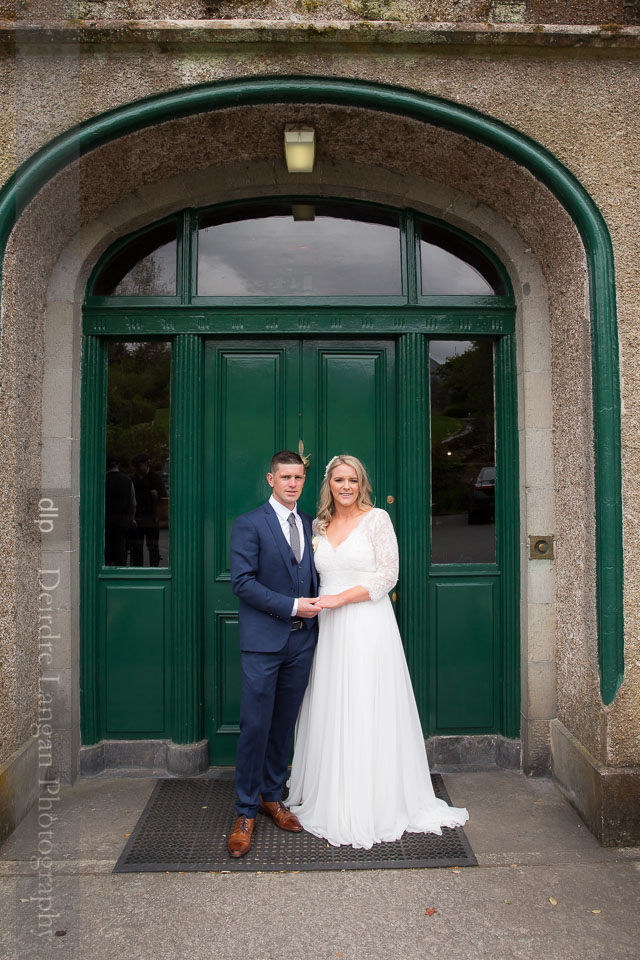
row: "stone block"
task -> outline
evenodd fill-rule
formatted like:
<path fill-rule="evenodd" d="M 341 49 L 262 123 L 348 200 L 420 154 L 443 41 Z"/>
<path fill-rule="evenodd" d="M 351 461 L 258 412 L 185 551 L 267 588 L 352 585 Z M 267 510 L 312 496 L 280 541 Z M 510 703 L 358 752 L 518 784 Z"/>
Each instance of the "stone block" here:
<path fill-rule="evenodd" d="M 553 423 L 553 416 L 550 371 L 542 371 L 530 372 L 524 371 L 523 376 L 523 383 L 526 425 L 528 430 L 533 429 L 546 429 L 551 431 Z M 552 438 L 550 432 L 547 442 L 551 451 Z"/>
<path fill-rule="evenodd" d="M 69 551 L 71 547 L 72 535 L 72 504 L 68 487 L 59 488 L 55 487 L 49 487 L 42 485 L 37 506 L 37 513 L 34 519 L 40 533 L 42 551 L 50 554 Z"/>
<path fill-rule="evenodd" d="M 554 661 L 530 661 L 527 665 L 527 697 L 526 706 L 528 720 L 549 720 L 556 716 L 556 665 Z"/>
<path fill-rule="evenodd" d="M 43 622 L 39 626 L 39 642 L 41 671 L 52 671 L 56 673 L 62 670 L 71 670 L 72 666 L 71 643 L 71 612 L 68 608 L 55 611 L 51 624 Z"/>
<path fill-rule="evenodd" d="M 529 776 L 547 776 L 550 771 L 550 737 L 548 720 L 531 720 L 523 716 L 521 728 L 522 742 L 522 771 Z"/>
<path fill-rule="evenodd" d="M 43 666 L 40 684 L 41 688 L 41 693 L 47 697 L 47 703 L 49 722 L 54 730 L 60 731 L 65 730 L 70 730 L 73 724 L 72 707 L 72 685 L 74 681 L 71 669 L 63 669 Z"/>
<path fill-rule="evenodd" d="M 522 750 L 522 745 L 520 739 L 512 739 L 499 735 L 496 738 L 495 753 L 496 764 L 500 767 L 508 769 L 520 769 Z"/>
<path fill-rule="evenodd" d="M 525 493 L 526 515 L 526 534 L 542 535 L 553 534 L 555 530 L 555 509 L 554 488 L 550 487 L 535 487 L 527 488 Z M 546 561 L 539 561 L 545 564 Z"/>
<path fill-rule="evenodd" d="M 603 846 L 621 846 L 640 845 L 640 767 L 617 767 L 605 766 L 597 760 L 557 718 L 551 725 L 552 772 L 559 788 Z"/>
<path fill-rule="evenodd" d="M 551 603 L 546 604 L 534 603 L 523 604 L 522 614 L 526 619 L 527 658 L 532 661 L 553 661 L 555 649 L 556 605 Z"/>
<path fill-rule="evenodd" d="M 63 369 L 46 365 L 43 382 L 42 425 L 42 438 L 70 438 L 72 434 L 72 400 L 71 396 L 73 372 L 71 368 Z"/>
<path fill-rule="evenodd" d="M 551 373 L 551 348 L 549 332 L 549 315 L 548 302 L 545 297 L 529 296 L 521 302 L 518 314 L 522 324 L 517 333 L 521 334 L 523 370 L 529 372 L 540 372 Z"/>
<path fill-rule="evenodd" d="M 130 739 L 126 740 L 104 740 L 94 745 L 83 745 L 80 750 L 80 769 L 83 776 L 96 776 L 106 771 L 133 772 L 138 775 L 158 775 L 197 776 L 207 770 L 209 753 L 207 740 L 189 744 L 176 744 L 171 741 L 156 739 Z"/>
<path fill-rule="evenodd" d="M 36 737 L 31 737 L 0 766 L 0 843 L 12 832 L 35 803 L 39 795 L 38 742 Z"/>
<path fill-rule="evenodd" d="M 527 581 L 526 586 L 526 599 L 531 603 L 546 604 L 555 602 L 555 573 L 552 561 L 537 559 L 527 560 L 525 568 Z"/>
<path fill-rule="evenodd" d="M 177 776 L 188 777 L 196 776 L 206 771 L 209 763 L 209 746 L 207 738 L 196 743 L 186 744 L 177 744 L 170 741 L 167 745 L 167 760 L 166 764 L 168 772 Z"/>
<path fill-rule="evenodd" d="M 549 489 L 554 486 L 552 432 L 550 427 L 540 428 L 532 428 L 528 409 L 525 415 L 527 426 L 525 437 L 525 453 L 526 471 L 524 479 L 526 488 L 535 487 Z M 535 408 L 531 415 L 535 418 Z"/>
<path fill-rule="evenodd" d="M 74 305 L 67 300 L 48 300 L 44 325 L 45 351 L 47 360 L 46 369 L 69 370 L 76 366 L 76 352 L 74 347 L 76 315 Z"/>
<path fill-rule="evenodd" d="M 70 436 L 56 438 L 52 437 L 45 438 L 42 449 L 42 461 L 41 474 L 43 487 L 69 490 L 70 480 L 72 473 L 72 444 Z"/>
<path fill-rule="evenodd" d="M 49 551 L 43 550 L 41 557 L 41 568 L 39 572 L 39 587 L 42 593 L 50 594 L 51 600 L 51 607 L 53 611 L 60 609 L 69 609 L 71 592 L 71 566 L 77 559 L 76 555 L 70 551 L 59 550 L 55 551 Z"/>
<path fill-rule="evenodd" d="M 54 730 L 51 737 L 51 765 L 41 770 L 44 779 L 59 780 L 61 784 L 72 784 L 78 776 L 78 759 L 77 738 L 73 736 L 72 730 Z"/>

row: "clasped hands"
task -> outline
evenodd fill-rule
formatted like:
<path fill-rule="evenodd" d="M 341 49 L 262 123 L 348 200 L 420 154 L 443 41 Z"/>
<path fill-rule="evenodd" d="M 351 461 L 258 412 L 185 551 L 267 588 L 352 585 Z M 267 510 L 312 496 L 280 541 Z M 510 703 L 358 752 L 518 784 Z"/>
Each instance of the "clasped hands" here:
<path fill-rule="evenodd" d="M 307 598 L 303 597 L 298 599 L 297 616 L 303 618 L 313 618 L 318 615 L 322 609 L 339 607 L 341 603 L 339 595 L 325 595 L 313 598 Z"/>

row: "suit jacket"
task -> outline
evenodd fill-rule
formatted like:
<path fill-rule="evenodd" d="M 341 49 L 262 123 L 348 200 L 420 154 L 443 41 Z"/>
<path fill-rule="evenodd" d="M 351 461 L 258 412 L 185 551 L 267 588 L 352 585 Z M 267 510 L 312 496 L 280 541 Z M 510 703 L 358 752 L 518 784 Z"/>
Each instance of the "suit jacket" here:
<path fill-rule="evenodd" d="M 282 531 L 278 517 L 270 505 L 266 503 L 256 509 L 237 518 L 232 528 L 231 541 L 231 583 L 233 591 L 239 599 L 239 628 L 240 650 L 248 652 L 275 652 L 283 648 L 289 637 L 293 602 L 298 594 L 298 583 L 291 549 Z M 313 596 L 317 596 L 318 582 L 311 541 L 311 517 L 300 512 L 304 531 L 305 551 L 311 562 Z M 305 628 L 317 634 L 317 618 L 304 619 Z"/>

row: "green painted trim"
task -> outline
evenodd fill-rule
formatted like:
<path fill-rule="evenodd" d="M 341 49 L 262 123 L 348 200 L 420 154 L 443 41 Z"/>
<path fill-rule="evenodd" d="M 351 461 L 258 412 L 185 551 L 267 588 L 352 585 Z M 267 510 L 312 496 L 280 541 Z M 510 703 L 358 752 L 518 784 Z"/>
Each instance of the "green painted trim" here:
<path fill-rule="evenodd" d="M 430 503 L 429 394 L 429 343 L 424 334 L 408 333 L 399 337 L 397 343 L 397 455 L 400 468 L 397 476 L 398 502 L 403 506 L 398 515 L 401 578 L 397 588 L 397 606 L 400 628 L 406 650 L 424 730 L 431 732 L 429 712 L 430 695 L 429 645 L 423 639 L 429 620 L 428 586 L 429 578 L 429 543 L 428 524 L 421 521 L 425 514 L 425 505 Z M 424 485 L 416 483 L 416 477 L 424 478 Z"/>
<path fill-rule="evenodd" d="M 103 567 L 104 557 L 104 475 L 106 435 L 107 355 L 104 343 L 100 338 L 85 335 L 83 339 L 82 362 L 82 420 L 80 458 L 80 520 L 79 537 L 81 585 L 80 596 L 80 704 L 82 744 L 96 744 L 100 737 L 99 669 L 102 660 L 98 640 L 101 630 L 97 613 L 99 601 L 98 583 L 95 572 Z"/>
<path fill-rule="evenodd" d="M 294 309 L 240 310 L 236 308 L 197 310 L 187 308 L 166 310 L 141 308 L 116 311 L 99 308 L 84 308 L 84 333 L 118 339 L 165 338 L 173 334 L 205 334 L 209 336 L 234 336 L 325 335 L 338 338 L 345 335 L 394 336 L 405 333 L 427 333 L 431 336 L 459 337 L 467 340 L 471 330 L 474 336 L 493 336 L 513 333 L 514 326 L 514 309 L 489 311 L 478 308 L 451 308 L 447 313 L 441 305 L 436 309 L 384 307 L 360 309 L 352 307 L 337 308 Z"/>
<path fill-rule="evenodd" d="M 171 637 L 172 651 L 172 698 L 171 723 L 172 738 L 175 743 L 192 743 L 201 740 L 203 703 L 202 684 L 203 537 L 203 390 L 204 341 L 202 337 L 188 334 L 175 337 L 172 354 L 170 455 L 171 461 L 170 507 L 171 527 L 170 560 L 174 583 L 173 590 Z"/>
<path fill-rule="evenodd" d="M 494 388 L 495 392 L 497 452 L 496 469 L 496 560 L 501 570 L 501 582 L 499 586 L 499 601 L 501 608 L 500 624 L 503 632 L 500 638 L 502 675 L 501 706 L 501 732 L 509 738 L 520 737 L 520 554 L 518 533 L 520 526 L 518 427 L 517 425 L 517 375 L 515 334 L 497 339 L 494 354 Z"/>
<path fill-rule="evenodd" d="M 602 699 L 611 704 L 622 681 L 624 664 L 620 405 L 620 390 L 613 248 L 607 226 L 596 204 L 576 177 L 545 148 L 510 126 L 465 106 L 406 89 L 354 80 L 298 76 L 249 78 L 187 88 L 127 104 L 86 121 L 55 138 L 25 162 L 6 183 L 0 195 L 0 253 L 2 257 L 15 220 L 45 183 L 64 167 L 100 145 L 146 127 L 185 116 L 218 109 L 267 103 L 324 103 L 353 106 L 409 117 L 462 134 L 486 145 L 522 165 L 551 190 L 571 216 L 584 242 L 590 283 L 595 464 L 595 503 L 596 515 L 598 636 Z"/>

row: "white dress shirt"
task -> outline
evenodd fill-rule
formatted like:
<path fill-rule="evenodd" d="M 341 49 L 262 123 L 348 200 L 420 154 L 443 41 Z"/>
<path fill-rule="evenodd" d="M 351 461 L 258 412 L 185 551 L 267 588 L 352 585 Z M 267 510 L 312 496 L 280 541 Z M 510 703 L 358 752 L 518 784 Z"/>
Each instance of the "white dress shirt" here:
<path fill-rule="evenodd" d="M 283 533 L 289 545 L 291 545 L 289 519 L 289 515 L 293 512 L 300 540 L 301 560 L 304 554 L 305 544 L 304 530 L 301 518 L 297 510 L 297 504 L 291 510 L 281 503 L 272 495 L 268 502 L 274 510 L 279 521 Z M 295 618 L 297 613 L 298 599 L 294 600 L 292 611 L 292 617 Z"/>

